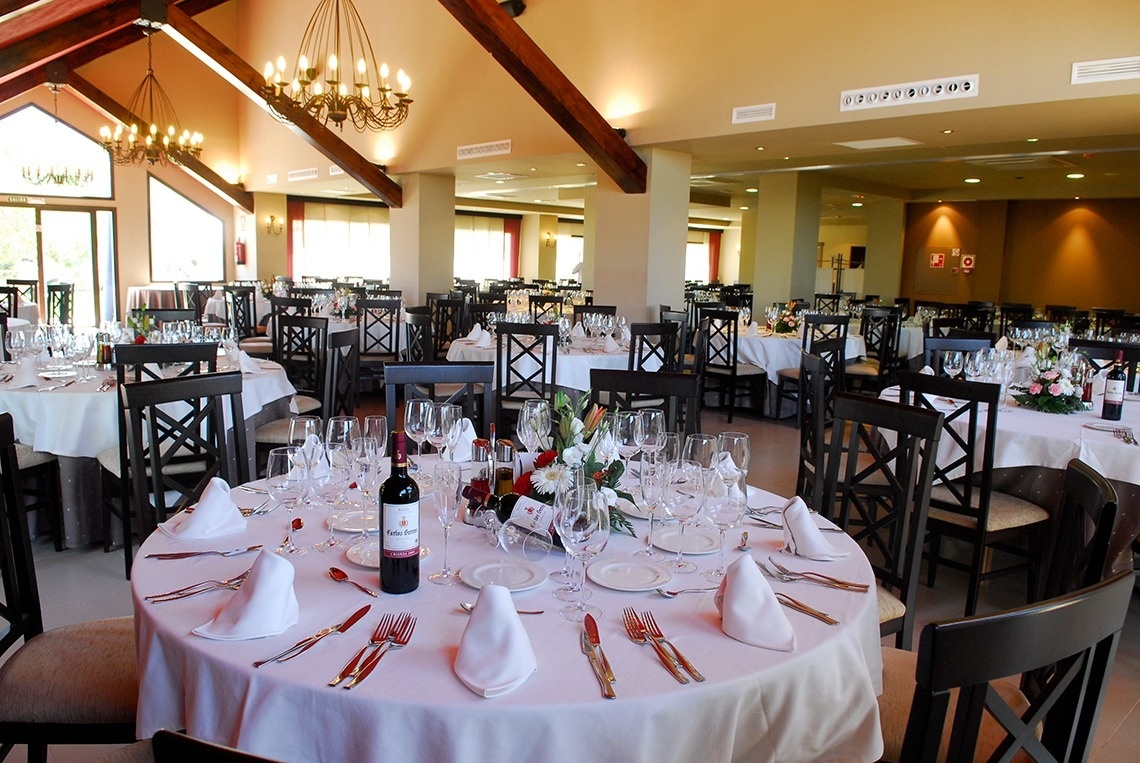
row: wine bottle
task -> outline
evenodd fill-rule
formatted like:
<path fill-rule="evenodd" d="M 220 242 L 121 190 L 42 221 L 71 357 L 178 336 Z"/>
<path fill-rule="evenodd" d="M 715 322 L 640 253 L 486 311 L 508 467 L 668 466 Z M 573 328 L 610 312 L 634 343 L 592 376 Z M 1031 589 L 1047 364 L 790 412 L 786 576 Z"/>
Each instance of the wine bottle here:
<path fill-rule="evenodd" d="M 1104 399 L 1102 410 L 1102 419 L 1116 421 L 1121 419 L 1127 376 L 1124 366 L 1123 351 L 1118 351 L 1116 360 L 1112 369 L 1107 375 L 1106 380 Z"/>
<path fill-rule="evenodd" d="M 550 534 L 555 546 L 562 548 L 562 542 L 554 527 L 554 508 L 548 504 L 513 492 L 500 496 L 493 495 L 472 485 L 463 487 L 462 495 L 468 500 L 473 515 L 485 510 L 494 513 L 500 523 L 504 524 L 511 520 L 519 527 L 534 532 L 544 531 Z"/>
<path fill-rule="evenodd" d="M 417 590 L 419 583 L 420 549 L 419 544 L 419 487 L 409 475 L 405 432 L 401 430 L 392 433 L 391 475 L 383 482 L 379 495 L 381 539 L 380 574 L 380 587 L 385 593 L 402 594 Z"/>

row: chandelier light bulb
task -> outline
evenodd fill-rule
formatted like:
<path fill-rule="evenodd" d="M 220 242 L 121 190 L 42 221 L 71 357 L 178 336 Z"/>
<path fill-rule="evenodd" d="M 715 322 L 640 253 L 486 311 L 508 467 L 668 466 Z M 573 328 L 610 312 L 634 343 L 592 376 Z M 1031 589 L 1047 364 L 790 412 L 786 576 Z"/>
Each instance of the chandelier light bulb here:
<path fill-rule="evenodd" d="M 409 92 L 411 85 L 411 78 L 405 73 L 403 69 L 399 69 L 397 73 L 397 81 L 400 87 L 399 93 L 406 94 Z"/>
<path fill-rule="evenodd" d="M 274 68 L 272 62 L 267 62 L 264 69 L 264 78 L 267 85 L 273 84 L 274 79 Z"/>
<path fill-rule="evenodd" d="M 335 81 L 337 75 L 336 74 L 338 66 L 338 59 L 336 53 L 329 54 L 328 63 L 329 75 L 326 79 L 330 81 Z"/>
<path fill-rule="evenodd" d="M 363 79 L 366 74 L 367 70 L 366 65 L 364 58 L 359 58 L 357 64 L 357 72 L 359 76 Z"/>

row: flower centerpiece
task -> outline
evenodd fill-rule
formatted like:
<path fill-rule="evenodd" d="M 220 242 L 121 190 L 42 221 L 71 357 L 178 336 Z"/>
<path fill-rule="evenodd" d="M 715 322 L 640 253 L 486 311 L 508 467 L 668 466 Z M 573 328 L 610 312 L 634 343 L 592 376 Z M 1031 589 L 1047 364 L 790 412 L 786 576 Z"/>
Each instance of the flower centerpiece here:
<path fill-rule="evenodd" d="M 127 327 L 131 329 L 135 334 L 133 341 L 134 344 L 141 344 L 147 342 L 147 337 L 152 328 L 152 320 L 146 304 L 143 304 L 141 308 L 131 311 L 131 313 L 127 318 Z"/>
<path fill-rule="evenodd" d="M 775 318 L 769 320 L 769 328 L 776 333 L 796 333 L 800 327 L 799 317 L 794 313 L 795 301 L 789 301 L 784 309 L 778 312 Z"/>
<path fill-rule="evenodd" d="M 585 393 L 575 401 L 559 389 L 555 397 L 553 448 L 540 454 L 535 461 L 534 469 L 522 474 L 514 483 L 514 493 L 537 497 L 552 502 L 560 485 L 569 485 L 572 470 L 580 469 L 594 480 L 610 508 L 610 521 L 613 529 L 635 535 L 631 522 L 617 507 L 617 498 L 623 498 L 633 503 L 633 496 L 617 487 L 624 472 L 624 465 L 616 456 L 616 448 L 603 448 L 605 439 L 614 437 L 602 423 L 605 409 L 596 404 L 585 414 L 589 393 Z"/>
<path fill-rule="evenodd" d="M 1081 396 L 1073 384 L 1070 373 L 1067 369 L 1051 369 L 1042 372 L 1031 381 L 1022 393 L 1014 395 L 1015 400 L 1023 407 L 1050 413 L 1069 414 L 1083 410 Z"/>
<path fill-rule="evenodd" d="M 356 293 L 345 289 L 337 289 L 334 293 L 330 307 L 331 314 L 346 319 L 356 317 L 356 303 L 357 297 Z"/>

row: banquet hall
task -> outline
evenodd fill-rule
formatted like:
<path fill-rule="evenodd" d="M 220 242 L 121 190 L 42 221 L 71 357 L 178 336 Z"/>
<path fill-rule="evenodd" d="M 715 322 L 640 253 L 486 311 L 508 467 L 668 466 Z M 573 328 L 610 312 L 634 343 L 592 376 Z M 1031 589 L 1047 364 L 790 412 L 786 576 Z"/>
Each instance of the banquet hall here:
<path fill-rule="evenodd" d="M 1014 358 L 1001 391 L 994 489 L 1012 491 L 1053 518 L 1069 459 L 1086 461 L 1119 495 L 1114 572 L 1129 568 L 1140 509 L 1140 460 L 1130 451 L 1140 306 L 1132 281 L 1140 258 L 1140 6 L 1123 0 L 1096 0 L 1081 6 L 1050 0 L 1026 8 L 968 0 L 949 9 L 891 0 L 862 9 L 834 0 L 787 4 L 730 0 L 717 4 L 590 0 L 457 0 L 356 2 L 365 47 L 340 54 L 340 67 L 391 102 L 383 129 L 357 127 L 360 112 L 298 105 L 306 21 L 351 3 L 307 0 L 23 0 L 0 7 L 0 222 L 0 276 L 12 290 L 3 328 L 41 338 L 40 352 L 96 357 L 98 343 L 132 342 L 149 312 L 195 308 L 177 330 L 156 317 L 165 342 L 239 340 L 245 355 L 221 353 L 211 370 L 241 370 L 251 480 L 264 468 L 273 425 L 288 427 L 301 397 L 321 398 L 327 387 L 303 384 L 281 350 L 286 299 L 309 298 L 330 349 L 339 330 L 358 337 L 344 357 L 360 357 L 349 413 L 406 422 L 385 397 L 384 364 L 411 362 L 415 314 L 431 316 L 430 362 L 503 366 L 508 322 L 541 323 L 536 305 L 555 299 L 555 323 L 567 319 L 554 384 L 582 395 L 600 370 L 636 368 L 628 328 L 680 322 L 661 364 L 636 370 L 701 377 L 700 398 L 683 434 L 744 432 L 753 444 L 747 486 L 811 502 L 802 477 L 806 398 L 800 358 L 814 351 L 811 329 L 780 330 L 784 318 L 844 313 L 846 380 L 872 368 L 861 397 L 901 404 L 911 388 L 899 374 L 941 365 L 938 331 L 993 334 L 989 348 L 1058 345 L 1054 356 L 1100 358 L 1100 387 L 1120 345 L 1131 365 L 1123 424 L 1099 431 L 1100 402 L 1057 425 L 1013 409 Z M 145 525 L 132 544 L 130 509 L 104 507 L 132 469 L 116 367 L 99 362 L 104 377 L 84 387 L 41 367 L 35 394 L 0 374 L 0 413 L 12 413 L 16 438 L 57 486 L 30 518 L 45 630 L 134 613 L 159 583 L 144 556 L 169 539 Z M 905 627 L 915 652 L 926 624 L 1025 606 L 1034 571 L 985 580 L 948 529 L 937 578 L 925 562 Z M 1133 760 L 1140 747 L 1140 621 L 1131 595 L 1091 749 L 1091 761 Z M 403 349 L 377 360 L 363 304 L 394 299 Z M 605 645 L 622 638 L 619 598 L 668 612 L 666 599 L 600 590 Z M 273 742 L 221 725 L 202 736 L 275 759 Z M 474 417 L 479 436 L 515 437 L 517 420 L 497 404 Z M 49 760 L 98 760 L 113 746 L 51 744 Z M 321 48 L 307 94 L 345 88 Z M 139 644 L 171 643 L 170 630 L 191 624 L 147 617 Z M 688 622 L 720 625 L 712 595 L 692 596 Z M 886 356 L 867 320 L 890 307 L 897 315 Z M 715 373 L 717 340 L 702 319 L 732 330 L 727 371 Z M 148 121 L 175 125 L 165 149 L 143 150 Z M 543 629 L 562 625 L 547 584 L 524 600 L 544 604 Z M 158 83 L 171 113 L 157 118 L 140 93 Z M 382 596 L 353 639 L 356 647 L 392 605 Z M 583 316 L 589 306 L 612 308 L 613 325 L 595 330 Z M 442 564 L 443 531 L 422 563 L 425 578 Z M 747 744 L 724 742 L 717 759 L 747 759 Z M 867 646 L 849 633 L 820 642 L 831 648 Z M 299 536 L 311 546 L 322 539 L 315 514 Z M 457 564 L 472 528 L 456 525 Z M 669 706 L 680 701 L 664 692 L 638 700 Z M 871 659 L 869 692 L 888 669 Z M 869 562 L 871 545 L 851 542 L 856 560 Z M 328 390 L 321 418 L 344 402 Z M 4 342 L 5 372 L 21 365 Z M 733 688 L 723 675 L 701 690 Z M 453 659 L 457 643 L 432 644 Z M 206 661 L 195 680 L 225 664 Z M 128 139 L 133 115 L 144 139 Z M 272 545 L 287 528 L 277 515 Z M 700 571 L 717 564 L 712 545 Z M 844 759 L 822 746 L 818 759 Z"/>

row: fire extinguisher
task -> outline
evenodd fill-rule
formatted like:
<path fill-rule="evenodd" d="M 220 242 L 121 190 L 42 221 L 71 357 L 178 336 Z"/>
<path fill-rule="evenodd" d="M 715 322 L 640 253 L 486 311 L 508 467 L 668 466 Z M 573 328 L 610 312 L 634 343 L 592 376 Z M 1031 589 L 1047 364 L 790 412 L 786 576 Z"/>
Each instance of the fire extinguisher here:
<path fill-rule="evenodd" d="M 239 240 L 235 242 L 235 263 L 238 265 L 246 265 L 246 242 Z"/>

